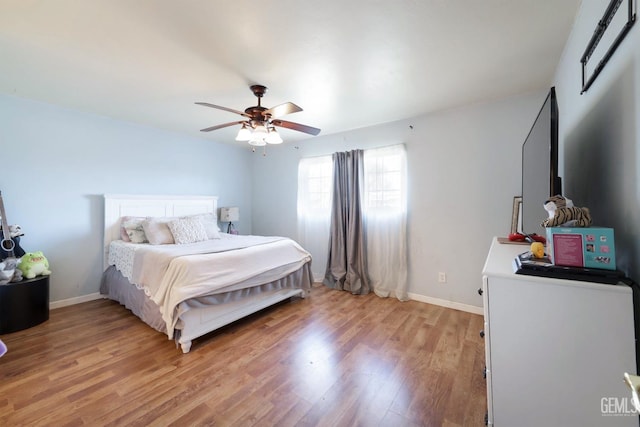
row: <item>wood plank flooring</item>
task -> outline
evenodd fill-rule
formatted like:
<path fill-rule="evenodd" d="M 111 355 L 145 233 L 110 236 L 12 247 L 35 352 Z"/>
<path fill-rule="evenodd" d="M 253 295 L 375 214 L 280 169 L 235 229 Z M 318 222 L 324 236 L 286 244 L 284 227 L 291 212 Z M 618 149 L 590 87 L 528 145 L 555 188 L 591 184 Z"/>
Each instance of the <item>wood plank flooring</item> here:
<path fill-rule="evenodd" d="M 481 373 L 484 367 L 483 341 L 478 335 L 484 324 L 481 316 L 412 301 L 402 302 L 370 295 L 357 296 L 315 285 L 309 298 L 279 304 L 194 341 L 191 353 L 184 354 L 164 335 L 149 328 L 120 304 L 105 299 L 52 310 L 48 321 L 30 329 L 2 336 L 10 351 L 0 359 L 0 425 L 5 426 L 384 426 L 483 426 L 486 407 L 486 385 Z"/>

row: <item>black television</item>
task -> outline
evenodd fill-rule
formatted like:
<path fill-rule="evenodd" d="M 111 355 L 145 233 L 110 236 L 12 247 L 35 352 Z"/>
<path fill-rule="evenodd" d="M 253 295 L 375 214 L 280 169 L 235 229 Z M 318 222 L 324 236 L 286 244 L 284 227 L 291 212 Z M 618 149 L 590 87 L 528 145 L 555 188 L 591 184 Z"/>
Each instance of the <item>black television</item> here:
<path fill-rule="evenodd" d="M 540 223 L 547 217 L 547 213 L 544 209 L 544 202 L 551 196 L 562 193 L 561 184 L 561 179 L 558 174 L 558 108 L 555 88 L 552 86 L 522 146 L 522 176 L 521 231 L 526 234 L 544 234 L 544 230 Z"/>

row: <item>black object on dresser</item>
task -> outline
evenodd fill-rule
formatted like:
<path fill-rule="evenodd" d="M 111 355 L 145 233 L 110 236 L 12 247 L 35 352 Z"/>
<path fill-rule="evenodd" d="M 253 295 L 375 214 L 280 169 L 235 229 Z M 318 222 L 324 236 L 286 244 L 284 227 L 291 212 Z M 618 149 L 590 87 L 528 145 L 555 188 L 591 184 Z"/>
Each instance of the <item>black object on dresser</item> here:
<path fill-rule="evenodd" d="M 4 285 L 0 285 L 0 334 L 5 334 L 14 332 L 29 328 L 44 322 L 49 319 L 49 276 L 38 276 L 38 277 Z"/>

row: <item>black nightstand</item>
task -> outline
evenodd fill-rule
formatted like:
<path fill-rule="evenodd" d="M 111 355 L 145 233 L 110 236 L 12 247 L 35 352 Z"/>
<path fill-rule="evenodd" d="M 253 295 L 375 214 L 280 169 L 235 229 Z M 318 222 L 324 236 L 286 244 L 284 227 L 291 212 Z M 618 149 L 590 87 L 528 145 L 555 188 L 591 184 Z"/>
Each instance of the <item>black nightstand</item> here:
<path fill-rule="evenodd" d="M 35 278 L 5 285 L 0 285 L 0 334 L 6 334 L 29 328 L 48 320 L 49 316 L 49 276 L 39 276 Z"/>

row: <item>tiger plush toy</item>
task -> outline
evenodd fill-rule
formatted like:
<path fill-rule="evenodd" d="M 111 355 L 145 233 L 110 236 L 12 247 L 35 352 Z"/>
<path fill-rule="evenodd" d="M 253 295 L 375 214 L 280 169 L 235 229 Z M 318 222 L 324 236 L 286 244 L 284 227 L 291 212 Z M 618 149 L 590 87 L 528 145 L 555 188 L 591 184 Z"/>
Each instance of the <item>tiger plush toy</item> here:
<path fill-rule="evenodd" d="M 568 227 L 587 227 L 591 225 L 592 221 L 590 213 L 588 208 L 575 207 L 570 199 L 557 195 L 552 197 L 544 203 L 544 208 L 548 211 L 549 216 L 541 225 L 544 227 L 557 227 L 561 226 Z"/>

